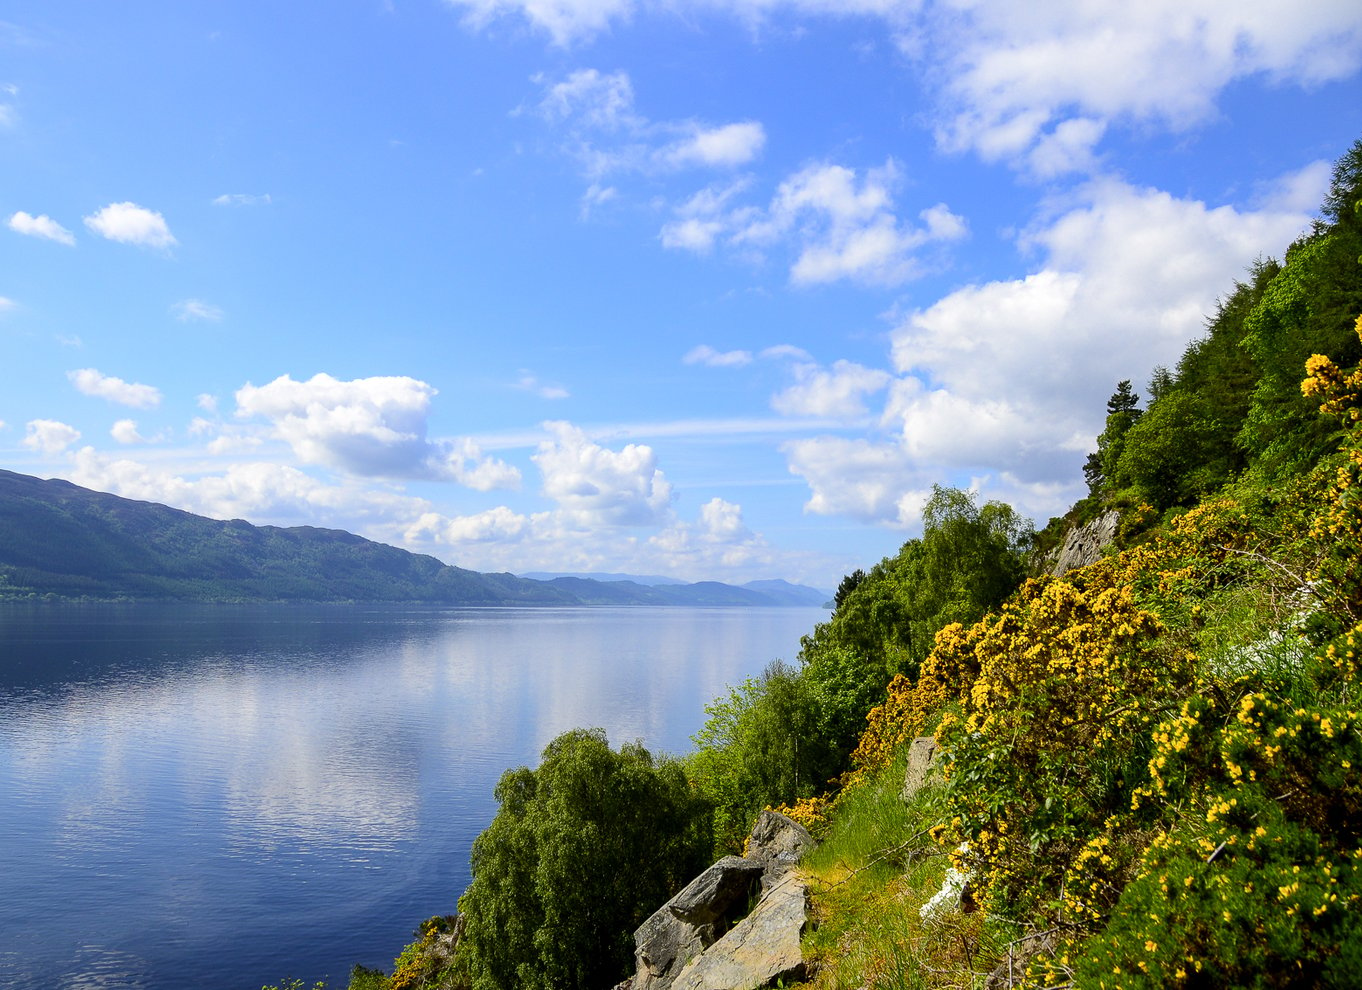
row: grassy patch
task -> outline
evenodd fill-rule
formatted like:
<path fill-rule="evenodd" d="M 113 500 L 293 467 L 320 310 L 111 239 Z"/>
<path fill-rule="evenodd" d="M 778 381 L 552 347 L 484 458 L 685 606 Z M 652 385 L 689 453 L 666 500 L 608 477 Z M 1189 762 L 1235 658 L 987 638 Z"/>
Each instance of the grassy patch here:
<path fill-rule="evenodd" d="M 904 767 L 902 758 L 874 778 L 844 793 L 837 801 L 825 841 L 801 864 L 811 883 L 814 922 L 803 946 L 813 972 L 807 986 L 821 990 L 926 990 L 949 987 L 968 987 L 982 980 L 1004 950 L 1003 943 L 981 913 L 948 912 L 925 921 L 920 915 L 921 907 L 940 889 L 949 861 L 947 850 L 937 845 L 927 833 L 939 820 L 939 793 L 928 788 L 909 803 L 900 798 Z"/>

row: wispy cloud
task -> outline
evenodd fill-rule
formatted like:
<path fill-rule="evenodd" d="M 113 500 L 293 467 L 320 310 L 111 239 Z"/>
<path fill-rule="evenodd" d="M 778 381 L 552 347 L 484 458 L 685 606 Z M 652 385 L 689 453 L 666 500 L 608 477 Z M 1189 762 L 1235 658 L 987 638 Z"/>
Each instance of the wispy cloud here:
<path fill-rule="evenodd" d="M 749 364 L 754 360 L 751 351 L 739 350 L 721 352 L 706 344 L 697 346 L 685 354 L 682 359 L 684 364 L 700 364 L 711 367 L 742 367 Z"/>
<path fill-rule="evenodd" d="M 271 195 L 267 193 L 262 194 L 232 193 L 219 195 L 212 200 L 212 204 L 216 206 L 229 207 L 257 206 L 270 205 L 272 201 Z"/>
<path fill-rule="evenodd" d="M 532 393 L 544 399 L 553 400 L 565 399 L 571 397 L 568 389 L 561 385 L 542 382 L 537 376 L 527 370 L 522 369 L 518 381 L 513 385 L 516 389 Z"/>
<path fill-rule="evenodd" d="M 171 308 L 171 312 L 178 321 L 182 322 L 197 321 L 218 322 L 223 319 L 224 313 L 220 307 L 200 300 L 191 298 L 176 302 Z"/>

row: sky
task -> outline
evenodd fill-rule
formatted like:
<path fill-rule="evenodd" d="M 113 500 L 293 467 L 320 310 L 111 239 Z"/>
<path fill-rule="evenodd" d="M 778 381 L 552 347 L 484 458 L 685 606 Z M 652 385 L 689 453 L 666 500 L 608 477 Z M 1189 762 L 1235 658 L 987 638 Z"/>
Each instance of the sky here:
<path fill-rule="evenodd" d="M 1334 162 L 1362 135 L 1362 7 L 1353 0 L 1057 0 L 1039 5 L 1000 0 L 375 0 L 89 2 L 10 0 L 0 25 L 0 467 L 222 518 L 345 529 L 480 571 L 609 571 L 738 582 L 777 577 L 827 588 L 921 533 L 921 509 L 936 483 L 1005 501 L 1041 525 L 1085 494 L 1082 472 L 1116 383 L 1173 364 L 1256 259 L 1278 256 L 1315 218 Z"/>

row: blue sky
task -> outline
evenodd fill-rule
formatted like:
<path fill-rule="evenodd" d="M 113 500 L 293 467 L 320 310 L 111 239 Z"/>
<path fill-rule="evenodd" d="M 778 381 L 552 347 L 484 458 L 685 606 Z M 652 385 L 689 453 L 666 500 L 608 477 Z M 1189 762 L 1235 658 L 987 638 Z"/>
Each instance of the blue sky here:
<path fill-rule="evenodd" d="M 0 24 L 0 466 L 228 519 L 343 528 L 480 570 L 606 570 L 737 581 L 776 576 L 828 586 L 920 532 L 920 509 L 934 482 L 972 488 L 1043 522 L 1083 494 L 1081 466 L 1116 382 L 1174 362 L 1254 258 L 1279 254 L 1315 215 L 1333 162 L 1362 134 L 1362 8 L 1353 2 L 947 3 L 886 0 L 375 0 L 102 4 L 16 1 Z"/>

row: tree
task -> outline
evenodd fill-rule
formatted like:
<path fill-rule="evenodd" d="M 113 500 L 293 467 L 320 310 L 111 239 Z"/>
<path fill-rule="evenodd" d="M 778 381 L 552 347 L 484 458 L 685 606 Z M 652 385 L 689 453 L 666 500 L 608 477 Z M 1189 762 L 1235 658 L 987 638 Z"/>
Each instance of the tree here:
<path fill-rule="evenodd" d="M 654 759 L 642 745 L 628 744 L 613 752 L 601 730 L 573 730 L 557 737 L 545 748 L 539 769 L 518 768 L 503 774 L 495 793 L 501 807 L 490 826 L 473 842 L 472 882 L 458 904 L 466 926 L 458 951 L 476 990 L 593 990 L 618 983 L 633 963 L 633 930 L 708 863 L 711 843 L 709 808 L 692 790 L 678 762 Z"/>
<path fill-rule="evenodd" d="M 1140 418 L 1142 411 L 1138 408 L 1139 396 L 1133 391 L 1130 380 L 1122 380 L 1107 402 L 1107 414 L 1105 426 L 1097 441 L 1096 461 L 1085 466 L 1085 475 L 1094 494 L 1100 491 L 1109 491 L 1116 476 L 1118 463 L 1124 448 L 1125 435 Z"/>

